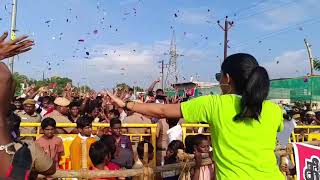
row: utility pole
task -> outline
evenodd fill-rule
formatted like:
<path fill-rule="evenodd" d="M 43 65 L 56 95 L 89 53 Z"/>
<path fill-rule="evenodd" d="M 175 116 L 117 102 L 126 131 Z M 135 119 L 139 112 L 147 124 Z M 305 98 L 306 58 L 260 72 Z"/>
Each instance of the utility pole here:
<path fill-rule="evenodd" d="M 314 59 L 312 55 L 311 46 L 311 44 L 310 46 L 306 39 L 304 39 L 305 45 L 307 49 L 309 59 L 310 63 L 310 74 L 311 76 L 314 75 Z"/>
<path fill-rule="evenodd" d="M 158 61 L 158 63 L 161 63 L 161 73 L 160 71 L 161 77 L 161 89 L 165 90 L 164 89 L 164 85 L 165 81 L 164 76 L 164 68 L 168 67 L 167 66 L 167 64 L 164 64 L 164 60 L 160 60 L 162 61 Z"/>
<path fill-rule="evenodd" d="M 42 75 L 43 82 L 45 79 L 45 75 L 43 70 Z"/>
<path fill-rule="evenodd" d="M 229 41 L 228 38 L 228 31 L 230 30 L 234 23 L 233 21 L 228 21 L 228 16 L 226 16 L 225 19 L 224 28 L 220 23 L 220 21 L 217 21 L 217 22 L 220 27 L 224 32 L 224 60 L 225 60 L 227 56 L 228 42 Z"/>
<path fill-rule="evenodd" d="M 15 35 L 16 29 L 16 22 L 17 6 L 17 0 L 13 0 L 12 5 L 12 13 L 11 22 L 12 20 L 11 25 L 11 40 L 14 40 L 16 37 L 16 33 Z M 11 72 L 12 73 L 13 73 L 13 69 L 14 57 L 10 57 L 9 60 L 9 68 Z"/>

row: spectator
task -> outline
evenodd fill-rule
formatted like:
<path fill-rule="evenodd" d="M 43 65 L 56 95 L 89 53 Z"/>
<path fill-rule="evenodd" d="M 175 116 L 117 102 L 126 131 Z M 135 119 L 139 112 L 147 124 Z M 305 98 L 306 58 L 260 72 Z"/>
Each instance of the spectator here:
<path fill-rule="evenodd" d="M 78 136 L 74 139 L 70 147 L 70 151 L 71 167 L 72 170 L 78 170 L 82 168 L 82 164 L 81 157 L 83 156 L 87 156 L 87 163 L 88 168 L 89 168 L 93 167 L 92 163 L 90 159 L 89 154 L 86 155 L 82 155 L 81 144 L 84 141 L 86 141 L 87 152 L 89 152 L 89 149 L 92 143 L 96 141 L 93 135 L 92 134 L 92 118 L 87 117 L 83 116 L 85 117 L 80 117 L 77 122 L 77 128 L 79 132 Z"/>
<path fill-rule="evenodd" d="M 35 104 L 36 104 L 35 100 L 31 99 L 28 99 L 23 102 L 23 106 L 24 110 L 21 112 L 17 113 L 18 116 L 20 116 L 22 122 L 28 122 L 37 123 L 41 121 L 41 117 L 35 111 Z M 35 134 L 36 132 L 36 128 L 34 127 L 20 127 L 20 133 L 25 134 Z M 33 141 L 34 139 L 34 137 L 24 137 L 23 140 L 29 141 Z"/>
<path fill-rule="evenodd" d="M 15 97 L 13 104 L 14 104 L 15 108 L 15 113 L 18 113 L 23 111 L 23 103 L 24 99 L 19 97 Z"/>
<path fill-rule="evenodd" d="M 68 118 L 71 122 L 75 123 L 80 116 L 80 104 L 78 102 L 74 101 L 70 103 L 69 108 L 69 113 Z"/>
<path fill-rule="evenodd" d="M 201 134 L 197 134 L 193 139 L 193 145 L 195 158 L 196 162 L 196 166 L 194 170 L 194 172 L 192 176 L 192 179 L 199 180 L 210 180 L 215 179 L 214 171 L 213 167 L 214 168 L 213 164 L 211 165 L 203 166 L 201 165 L 202 161 L 202 158 L 201 153 L 209 153 L 210 145 L 209 140 L 208 142 L 207 137 Z"/>
<path fill-rule="evenodd" d="M 111 133 L 115 139 L 116 141 L 116 146 L 128 149 L 132 152 L 132 144 L 129 137 L 121 134 L 121 121 L 119 119 L 115 118 L 110 121 L 110 123 Z"/>
<path fill-rule="evenodd" d="M 136 113 L 132 111 L 129 111 L 127 112 L 128 116 L 124 118 L 125 119 L 121 122 L 124 124 L 151 124 L 151 120 L 148 118 L 138 113 Z M 150 133 L 150 128 L 128 128 L 128 133 L 133 134 L 141 134 Z"/>
<path fill-rule="evenodd" d="M 54 101 L 55 106 L 55 110 L 54 110 L 51 112 L 46 114 L 44 117 L 45 118 L 49 117 L 54 119 L 57 123 L 71 123 L 67 116 L 68 114 L 68 107 L 70 103 L 71 102 L 67 99 L 62 97 L 57 97 Z M 69 133 L 74 129 L 72 128 L 57 128 L 57 130 L 59 134 L 64 134 Z"/>
<path fill-rule="evenodd" d="M 51 118 L 45 118 L 41 123 L 41 127 L 44 133 L 45 134 L 35 141 L 46 153 L 49 157 L 53 159 L 53 160 L 57 166 L 57 169 L 62 156 L 64 155 L 64 148 L 63 144 L 62 139 L 56 136 L 55 137 L 56 124 L 55 120 Z"/>
<path fill-rule="evenodd" d="M 53 111 L 53 107 L 54 107 L 52 100 L 53 99 L 49 96 L 45 96 L 41 99 L 41 103 L 40 107 L 41 111 L 40 114 L 42 118 L 43 116 L 44 118 L 45 114 L 50 113 Z"/>
<path fill-rule="evenodd" d="M 168 123 L 169 127 L 168 131 L 167 131 L 169 142 L 169 143 L 173 141 L 174 140 L 180 140 L 181 142 L 182 138 L 182 128 L 180 124 L 179 123 L 180 118 L 179 120 L 179 118 L 176 118 L 172 119 L 167 119 L 166 122 Z"/>
<path fill-rule="evenodd" d="M 156 137 L 157 135 L 157 139 L 156 144 L 157 142 L 156 149 L 156 163 L 158 167 L 164 163 L 164 158 L 166 154 L 166 151 L 168 144 L 169 141 L 167 131 L 169 130 L 169 126 L 166 121 L 166 119 L 160 119 L 157 124 L 157 132 Z"/>
<path fill-rule="evenodd" d="M 144 162 L 146 163 L 150 163 L 153 159 L 154 157 L 153 153 L 154 155 L 154 149 L 151 143 L 147 141 L 142 141 L 138 143 L 137 150 L 138 158 L 134 165 L 133 164 L 133 169 L 138 169 L 143 167 L 143 163 L 144 149 L 144 144 L 147 143 L 148 145 L 148 162 Z"/>
<path fill-rule="evenodd" d="M 316 114 L 312 111 L 308 111 L 305 115 L 305 119 L 303 121 L 304 124 L 307 125 L 311 125 L 311 124 L 316 118 Z"/>
<path fill-rule="evenodd" d="M 133 156 L 132 152 L 128 149 L 120 147 L 116 147 L 116 143 L 115 138 L 111 135 L 102 135 L 102 138 L 101 136 L 100 141 L 111 148 L 113 156 L 111 161 L 119 165 L 120 165 L 121 168 L 131 169 L 133 165 Z"/>
<path fill-rule="evenodd" d="M 93 166 L 92 170 L 119 170 L 120 168 L 119 166 L 111 162 L 111 161 L 113 154 L 112 148 L 111 148 L 100 141 L 96 141 L 98 142 L 94 142 L 90 147 L 89 152 L 90 159 L 92 160 Z M 95 178 L 91 180 L 116 180 L 119 178 Z"/>
<path fill-rule="evenodd" d="M 183 142 L 178 140 L 173 140 L 168 146 L 166 153 L 165 162 L 164 164 L 171 164 L 178 163 L 177 154 L 179 149 L 183 150 L 185 149 L 184 146 Z M 162 174 L 162 178 L 165 180 L 178 180 L 180 175 L 180 171 L 179 170 L 175 170 L 173 171 L 163 172 Z"/>

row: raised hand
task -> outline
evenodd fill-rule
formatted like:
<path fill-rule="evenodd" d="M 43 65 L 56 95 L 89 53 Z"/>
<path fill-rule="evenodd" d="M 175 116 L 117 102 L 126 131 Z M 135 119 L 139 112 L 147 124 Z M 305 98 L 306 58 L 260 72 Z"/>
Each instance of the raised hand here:
<path fill-rule="evenodd" d="M 34 43 L 32 40 L 26 39 L 29 37 L 27 36 L 23 36 L 19 37 L 14 40 L 10 41 L 5 41 L 8 35 L 8 32 L 5 32 L 0 38 L 0 60 L 1 60 L 17 55 L 25 52 L 31 50 Z"/>
<path fill-rule="evenodd" d="M 115 104 L 122 108 L 125 107 L 125 102 L 119 98 L 108 91 L 106 91 L 107 94 Z"/>

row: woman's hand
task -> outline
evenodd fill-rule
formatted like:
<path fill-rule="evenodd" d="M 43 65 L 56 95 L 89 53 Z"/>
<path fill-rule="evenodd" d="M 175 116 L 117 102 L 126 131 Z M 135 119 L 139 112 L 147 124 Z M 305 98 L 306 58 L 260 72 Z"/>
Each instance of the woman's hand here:
<path fill-rule="evenodd" d="M 23 36 L 19 37 L 14 40 L 5 42 L 6 37 L 7 39 L 8 33 L 9 32 L 5 32 L 0 38 L 0 60 L 2 60 L 19 54 L 23 53 L 32 49 L 31 47 L 35 44 L 34 43 L 32 40 L 26 39 L 29 37 L 27 36 Z"/>
<path fill-rule="evenodd" d="M 106 91 L 107 95 L 110 97 L 113 102 L 121 108 L 124 108 L 125 106 L 125 102 L 108 91 Z"/>

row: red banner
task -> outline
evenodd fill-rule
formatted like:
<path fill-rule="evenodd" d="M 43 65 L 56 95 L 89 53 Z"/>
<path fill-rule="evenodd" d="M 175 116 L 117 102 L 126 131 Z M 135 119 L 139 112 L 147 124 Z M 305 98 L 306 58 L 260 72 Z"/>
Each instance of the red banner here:
<path fill-rule="evenodd" d="M 294 145 L 293 143 L 295 157 L 297 176 L 297 180 L 319 180 L 320 178 L 320 147 L 310 145 L 301 143 L 295 143 Z"/>

